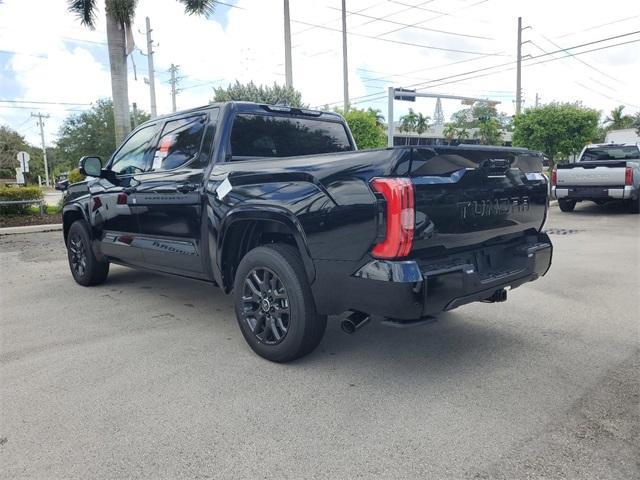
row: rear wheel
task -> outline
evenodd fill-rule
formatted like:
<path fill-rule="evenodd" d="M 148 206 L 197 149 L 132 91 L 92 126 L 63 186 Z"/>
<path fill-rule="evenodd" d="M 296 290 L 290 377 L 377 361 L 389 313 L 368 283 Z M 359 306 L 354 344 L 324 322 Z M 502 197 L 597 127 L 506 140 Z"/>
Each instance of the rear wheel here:
<path fill-rule="evenodd" d="M 273 244 L 255 248 L 245 255 L 238 266 L 234 283 L 234 297 L 236 316 L 243 335 L 248 344 L 258 355 L 275 362 L 287 362 L 308 354 L 321 342 L 326 326 L 326 317 L 317 314 L 310 288 L 302 262 L 296 249 L 286 244 Z"/>
<path fill-rule="evenodd" d="M 559 199 L 558 202 L 560 210 L 564 212 L 572 212 L 574 209 L 576 205 L 576 201 L 575 200 L 571 200 Z"/>
<path fill-rule="evenodd" d="M 81 220 L 77 220 L 70 227 L 67 237 L 67 243 L 68 259 L 71 272 L 74 279 L 78 284 L 85 286 L 90 286 L 102 283 L 106 280 L 109 269 L 109 263 L 98 261 L 95 256 L 91 247 L 90 237 L 85 222 Z"/>

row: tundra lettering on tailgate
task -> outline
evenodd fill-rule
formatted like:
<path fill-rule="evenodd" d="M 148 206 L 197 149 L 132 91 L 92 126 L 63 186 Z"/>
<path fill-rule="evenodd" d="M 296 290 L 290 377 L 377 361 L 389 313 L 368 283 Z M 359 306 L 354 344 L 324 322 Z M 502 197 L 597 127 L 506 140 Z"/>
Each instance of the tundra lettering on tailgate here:
<path fill-rule="evenodd" d="M 458 206 L 461 219 L 480 217 L 485 217 L 502 215 L 514 212 L 527 212 L 530 208 L 529 196 L 521 197 L 509 197 L 486 200 L 478 200 L 463 202 L 458 202 Z"/>

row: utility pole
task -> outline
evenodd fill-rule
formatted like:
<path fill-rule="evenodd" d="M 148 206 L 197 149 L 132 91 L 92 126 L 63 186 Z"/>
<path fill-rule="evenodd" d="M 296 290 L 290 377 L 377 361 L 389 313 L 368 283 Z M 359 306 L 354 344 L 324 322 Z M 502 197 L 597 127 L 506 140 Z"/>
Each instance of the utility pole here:
<path fill-rule="evenodd" d="M 171 87 L 172 105 L 172 112 L 176 112 L 176 96 L 178 92 L 177 88 L 178 77 L 177 79 L 176 74 L 179 68 L 177 65 L 171 64 L 169 71 L 171 75 L 170 82 Z"/>
<path fill-rule="evenodd" d="M 151 118 L 155 118 L 157 115 L 156 101 L 155 84 L 155 78 L 153 58 L 153 44 L 151 36 L 152 29 L 151 29 L 149 17 L 146 17 L 146 28 L 147 50 L 148 68 L 150 95 L 150 102 Z"/>
<path fill-rule="evenodd" d="M 49 118 L 49 114 L 44 115 L 40 112 L 36 114 L 31 112 L 31 116 L 38 118 L 37 122 L 40 128 L 41 140 L 43 154 L 45 175 L 45 182 L 47 186 L 51 186 L 50 185 L 47 156 L 46 149 L 44 133 L 44 124 L 43 119 Z"/>
<path fill-rule="evenodd" d="M 343 88 L 344 92 L 344 108 L 345 114 L 348 110 L 349 106 L 349 97 L 348 74 L 347 47 L 347 41 L 346 18 L 346 0 L 342 0 L 342 29 L 343 51 L 343 80 L 344 84 Z"/>
<path fill-rule="evenodd" d="M 395 87 L 388 87 L 388 110 L 387 117 L 388 127 L 387 131 L 388 141 L 388 147 L 394 147 L 394 134 L 393 113 L 394 107 Z"/>
<path fill-rule="evenodd" d="M 536 91 L 535 102 L 535 107 L 538 108 L 539 104 L 539 95 Z"/>
<path fill-rule="evenodd" d="M 518 17 L 517 36 L 517 67 L 516 90 L 516 115 L 521 114 L 521 73 L 522 51 L 522 17 Z"/>
<path fill-rule="evenodd" d="M 133 129 L 137 128 L 137 118 L 138 114 L 137 107 L 137 103 L 135 102 L 132 103 L 133 119 Z"/>
<path fill-rule="evenodd" d="M 289 0 L 284 0 L 284 29 L 285 51 L 285 83 L 287 87 L 293 87 L 292 74 L 292 61 L 291 42 L 290 19 Z"/>

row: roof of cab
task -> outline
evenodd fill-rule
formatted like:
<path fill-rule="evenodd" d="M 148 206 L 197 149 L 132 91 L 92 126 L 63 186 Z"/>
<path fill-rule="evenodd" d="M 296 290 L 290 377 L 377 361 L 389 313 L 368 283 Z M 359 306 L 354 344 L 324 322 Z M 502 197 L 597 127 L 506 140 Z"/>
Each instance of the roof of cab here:
<path fill-rule="evenodd" d="M 267 104 L 243 101 L 230 101 L 228 102 L 217 102 L 206 105 L 178 111 L 156 117 L 153 121 L 170 119 L 177 116 L 204 111 L 213 107 L 222 107 L 229 104 L 233 105 L 237 111 L 249 113 L 256 112 L 262 112 L 269 111 L 269 108 L 279 109 L 281 110 L 273 110 L 274 113 L 286 113 L 284 109 L 289 108 L 295 113 L 307 111 L 310 112 L 317 112 L 317 117 L 330 116 L 336 118 L 342 118 L 339 113 L 327 111 L 315 110 L 303 107 L 292 107 L 285 105 L 271 105 Z M 147 123 L 146 121 L 143 125 Z"/>

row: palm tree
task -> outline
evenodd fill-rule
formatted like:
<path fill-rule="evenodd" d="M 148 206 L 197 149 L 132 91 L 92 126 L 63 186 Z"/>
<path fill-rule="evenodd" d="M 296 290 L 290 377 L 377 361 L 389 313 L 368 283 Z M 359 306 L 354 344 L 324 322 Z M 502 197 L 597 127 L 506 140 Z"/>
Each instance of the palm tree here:
<path fill-rule="evenodd" d="M 418 113 L 416 120 L 415 127 L 415 131 L 420 135 L 426 131 L 427 131 L 430 126 L 429 123 L 430 117 L 428 116 L 424 116 L 422 113 Z"/>
<path fill-rule="evenodd" d="M 418 117 L 414 111 L 410 107 L 409 113 L 400 117 L 400 125 L 399 130 L 402 132 L 407 132 L 407 133 L 415 131 L 417 123 Z M 405 144 L 409 144 L 409 139 L 408 136 L 405 140 Z"/>
<path fill-rule="evenodd" d="M 383 128 L 384 126 L 385 117 L 384 116 L 379 109 L 374 109 L 370 107 L 366 111 L 373 116 L 375 116 L 376 122 L 376 126 L 380 127 L 378 128 Z"/>
<path fill-rule="evenodd" d="M 457 130 L 457 137 L 458 143 L 462 143 L 469 138 L 469 133 L 466 128 L 465 129 L 464 127 Z"/>
<path fill-rule="evenodd" d="M 452 123 L 447 123 L 442 133 L 450 146 L 457 133 L 458 132 L 456 126 Z"/>
<path fill-rule="evenodd" d="M 131 28 L 131 24 L 134 17 L 137 0 L 105 0 L 108 53 L 110 65 L 116 141 L 118 145 L 130 131 L 130 124 L 127 77 L 127 64 L 125 30 Z M 99 0 L 68 0 L 68 10 L 78 16 L 82 24 L 92 29 L 95 27 L 97 4 Z M 216 0 L 177 0 L 185 6 L 185 12 L 190 15 L 195 14 L 208 15 L 214 12 Z"/>
<path fill-rule="evenodd" d="M 611 110 L 610 115 L 605 118 L 604 123 L 608 125 L 608 129 L 612 130 L 628 128 L 633 125 L 633 117 L 623 114 L 624 107 L 625 106 L 621 105 Z"/>

